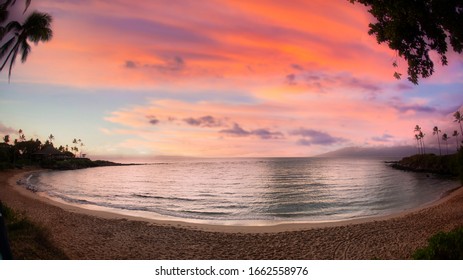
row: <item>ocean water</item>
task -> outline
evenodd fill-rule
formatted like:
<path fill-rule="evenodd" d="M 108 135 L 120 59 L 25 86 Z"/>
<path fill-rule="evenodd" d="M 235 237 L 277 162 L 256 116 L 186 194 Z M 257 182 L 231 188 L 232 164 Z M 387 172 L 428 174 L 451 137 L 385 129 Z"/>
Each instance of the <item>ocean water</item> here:
<path fill-rule="evenodd" d="M 381 159 L 278 158 L 255 158 L 253 159 L 175 159 L 158 161 L 148 165 L 106 167 L 67 171 L 52 171 L 38 172 L 22 180 L 25 186 L 53 199 L 91 209 L 100 209 L 137 216 L 193 221 L 220 224 L 260 224 L 280 222 L 308 221 L 306 222 L 335 221 L 390 214 L 413 208 L 436 200 L 449 190 L 460 185 L 458 181 L 440 178 L 427 174 L 399 171 L 390 167 Z"/>

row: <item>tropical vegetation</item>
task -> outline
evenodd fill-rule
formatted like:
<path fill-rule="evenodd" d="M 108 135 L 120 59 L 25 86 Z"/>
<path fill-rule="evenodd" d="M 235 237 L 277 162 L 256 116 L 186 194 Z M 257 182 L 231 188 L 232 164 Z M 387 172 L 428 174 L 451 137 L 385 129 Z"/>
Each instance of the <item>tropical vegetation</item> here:
<path fill-rule="evenodd" d="M 446 132 L 442 133 L 438 126 L 434 126 L 432 131 L 436 138 L 435 142 L 439 149 L 439 156 L 432 154 L 427 154 L 425 150 L 424 138 L 425 134 L 420 126 L 416 125 L 414 129 L 414 139 L 416 140 L 418 151 L 417 155 L 406 157 L 394 164 L 392 166 L 398 169 L 420 172 L 428 172 L 459 177 L 463 183 L 463 150 L 461 147 L 462 142 L 460 140 L 458 136 L 461 135 L 457 130 L 454 130 L 452 135 Z M 450 153 L 448 143 L 452 136 L 455 138 L 456 149 L 456 153 Z M 461 127 L 462 115 L 460 111 L 456 111 L 453 115 L 455 119 L 454 122 L 460 123 L 460 129 Z M 441 143 L 441 139 L 445 144 L 445 155 L 442 155 Z"/>
<path fill-rule="evenodd" d="M 438 126 L 434 126 L 432 132 L 436 137 L 440 155 L 442 155 L 441 144 L 440 140 L 444 141 L 446 148 L 446 154 L 449 154 L 448 143 L 451 137 L 455 137 L 456 148 L 457 152 L 461 147 L 461 143 L 463 142 L 459 141 L 458 136 L 463 135 L 463 128 L 461 124 L 463 120 L 463 114 L 458 110 L 453 114 L 454 122 L 458 122 L 460 129 L 461 133 L 458 132 L 458 130 L 454 130 L 452 135 L 446 132 L 442 133 Z M 426 154 L 425 150 L 424 139 L 425 135 L 422 129 L 419 125 L 416 125 L 414 129 L 415 135 L 414 133 L 414 138 L 417 142 L 418 154 Z"/>
<path fill-rule="evenodd" d="M 84 144 L 81 139 L 74 138 L 72 142 L 73 146 L 69 149 L 69 145 L 60 145 L 57 149 L 54 145 L 55 138 L 52 133 L 44 143 L 38 139 L 33 139 L 27 140 L 21 128 L 18 132 L 18 138 L 14 140 L 13 144 L 10 144 L 11 140 L 11 136 L 6 134 L 3 138 L 3 143 L 0 143 L 0 170 L 15 168 L 21 168 L 24 166 L 37 166 L 43 168 L 59 170 L 70 170 L 95 167 L 128 165 L 102 160 L 91 160 L 86 158 L 86 154 L 82 153 Z M 80 154 L 78 155 L 79 150 Z"/>
<path fill-rule="evenodd" d="M 408 65 L 408 80 L 417 85 L 419 79 L 431 76 L 434 72 L 434 60 L 438 60 L 443 66 L 448 64 L 447 54 L 450 49 L 459 54 L 463 52 L 463 29 L 461 28 L 463 20 L 463 3 L 459 0 L 450 0 L 446 1 L 436 0 L 418 0 L 412 1 L 392 0 L 388 1 L 366 0 L 348 0 L 352 3 L 357 2 L 367 7 L 369 12 L 377 21 L 369 24 L 369 35 L 375 35 L 378 43 L 386 43 L 388 47 L 396 52 L 396 56 L 405 60 Z M 395 72 L 394 77 L 400 79 L 403 73 Z M 399 63 L 396 58 L 393 62 L 393 67 L 399 67 Z"/>
<path fill-rule="evenodd" d="M 46 42 L 52 39 L 53 33 L 51 27 L 52 17 L 48 14 L 35 11 L 29 14 L 22 23 L 16 20 L 8 21 L 10 14 L 10 9 L 16 4 L 16 0 L 8 0 L 0 4 L 0 43 L 3 43 L 0 47 L 0 73 L 8 64 L 8 77 L 10 81 L 13 66 L 14 66 L 17 56 L 20 55 L 22 64 L 26 61 L 31 51 L 30 41 L 36 45 L 40 42 Z M 25 14 L 32 0 L 26 0 L 26 6 L 23 13 Z"/>
<path fill-rule="evenodd" d="M 3 143 L 0 143 L 0 170 L 9 168 L 20 167 L 27 165 L 38 165 L 42 167 L 61 169 L 66 169 L 66 165 L 70 169 L 76 169 L 70 167 L 74 166 L 83 166 L 83 162 L 90 161 L 87 159 L 77 159 L 73 149 L 69 150 L 69 145 L 63 146 L 61 145 L 57 148 L 54 147 L 54 142 L 55 138 L 52 133 L 45 142 L 35 139 L 26 140 L 26 136 L 21 128 L 18 132 L 18 137 L 11 144 L 11 135 L 5 135 L 3 138 Z M 84 143 L 79 139 L 81 147 Z M 85 154 L 81 154 L 82 157 Z M 91 165 L 89 162 L 87 165 Z"/>
<path fill-rule="evenodd" d="M 449 232 L 440 232 L 430 238 L 426 247 L 416 250 L 413 256 L 414 259 L 427 260 L 463 260 L 463 227 L 461 227 Z"/>

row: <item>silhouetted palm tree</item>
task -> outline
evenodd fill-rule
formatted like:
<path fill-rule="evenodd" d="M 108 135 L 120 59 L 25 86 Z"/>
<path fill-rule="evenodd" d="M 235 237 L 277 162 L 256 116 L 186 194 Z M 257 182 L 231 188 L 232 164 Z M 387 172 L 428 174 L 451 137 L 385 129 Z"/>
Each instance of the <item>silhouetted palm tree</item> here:
<path fill-rule="evenodd" d="M 418 153 L 420 154 L 422 153 L 421 151 L 420 138 L 418 134 L 416 134 L 414 135 L 416 140 L 417 140 Z"/>
<path fill-rule="evenodd" d="M 419 152 L 420 153 L 424 154 L 424 147 L 423 140 L 424 134 L 423 134 L 420 126 L 418 125 L 416 125 L 414 129 L 414 132 L 418 132 L 419 133 L 415 135 L 415 137 L 417 141 Z"/>
<path fill-rule="evenodd" d="M 71 146 L 71 150 L 75 152 L 75 156 L 77 157 L 78 147 L 77 149 L 78 140 L 75 138 L 74 138 L 72 143 L 76 146 L 72 147 Z"/>
<path fill-rule="evenodd" d="M 80 149 L 80 157 L 82 157 L 82 153 L 84 144 L 81 139 L 78 139 L 78 142 L 81 148 Z"/>
<path fill-rule="evenodd" d="M 460 111 L 456 111 L 453 115 L 455 119 L 454 122 L 458 122 L 460 126 L 460 130 L 462 136 L 463 134 L 463 130 L 461 122 L 463 121 L 463 114 L 460 113 Z"/>
<path fill-rule="evenodd" d="M 49 137 L 49 141 L 53 146 L 53 141 L 55 138 L 51 133 Z"/>
<path fill-rule="evenodd" d="M 420 137 L 420 141 L 422 146 L 423 154 L 425 154 L 425 148 L 424 139 L 423 141 L 425 134 L 421 131 L 420 131 L 418 136 Z"/>
<path fill-rule="evenodd" d="M 12 33 L 15 35 L 5 42 L 0 48 L 0 60 L 5 59 L 0 67 L 0 71 L 2 71 L 9 61 L 9 72 L 8 76 L 10 80 L 12 68 L 19 52 L 21 55 L 21 60 L 24 64 L 31 50 L 28 40 L 38 45 L 40 41 L 44 42 L 49 41 L 52 37 L 52 32 L 50 25 L 52 20 L 51 16 L 45 13 L 33 12 L 26 19 L 22 25 L 16 21 L 9 22 L 4 29 L 3 34 Z M 4 58 L 6 54 L 6 58 Z"/>
<path fill-rule="evenodd" d="M 447 134 L 448 133 L 444 133 L 442 136 L 442 140 L 445 141 L 446 145 L 446 153 L 448 156 L 448 142 L 449 138 Z"/>
<path fill-rule="evenodd" d="M 433 129 L 433 135 L 437 135 L 438 142 L 440 155 L 442 155 L 441 153 L 440 140 L 439 136 L 439 132 L 441 132 L 436 125 Z"/>
<path fill-rule="evenodd" d="M 457 130 L 454 130 L 453 135 L 451 136 L 455 137 L 456 141 L 456 146 L 458 152 L 458 142 L 459 144 L 458 140 L 458 136 L 459 134 Z"/>

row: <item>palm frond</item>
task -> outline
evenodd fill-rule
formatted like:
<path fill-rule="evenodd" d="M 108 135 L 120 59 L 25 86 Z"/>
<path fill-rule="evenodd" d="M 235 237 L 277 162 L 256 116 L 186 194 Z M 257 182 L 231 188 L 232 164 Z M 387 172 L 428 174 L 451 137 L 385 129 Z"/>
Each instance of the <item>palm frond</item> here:
<path fill-rule="evenodd" d="M 8 0 L 1 4 L 0 5 L 0 23 L 1 23 L 5 22 L 9 15 L 8 8 L 16 4 L 16 0 Z M 23 12 L 24 13 L 26 12 L 30 5 L 32 0 L 26 0 L 25 3 L 25 8 Z"/>
<path fill-rule="evenodd" d="M 0 73 L 10 59 L 10 63 L 13 58 L 12 55 L 16 55 L 19 47 L 19 42 L 16 42 L 13 47 L 9 48 L 4 48 L 6 49 L 1 51 L 6 52 L 8 49 L 9 51 L 8 55 L 5 59 L 3 63 L 0 67 Z M 11 45 L 13 43 L 10 43 L 10 47 Z"/>
<path fill-rule="evenodd" d="M 6 33 L 6 28 L 2 26 L 0 26 L 0 42 L 2 41 L 4 36 Z"/>
<path fill-rule="evenodd" d="M 9 15 L 9 13 L 8 8 L 13 5 L 14 5 L 15 0 L 8 0 L 1 4 L 0 5 L 0 23 L 2 23 L 6 21 Z"/>
<path fill-rule="evenodd" d="M 6 26 L 6 28 L 5 26 L 7 32 L 16 31 L 18 31 L 22 29 L 22 25 L 17 21 L 13 21 L 9 22 Z"/>
<path fill-rule="evenodd" d="M 23 25 L 24 32 L 27 34 L 27 38 L 32 42 L 37 43 L 40 41 L 48 41 L 52 39 L 53 33 L 51 27 L 52 18 L 49 14 L 37 12 L 33 12 L 26 20 Z"/>
<path fill-rule="evenodd" d="M 24 10 L 23 13 L 25 13 L 29 7 L 31 3 L 31 0 L 26 0 L 26 5 Z"/>
<path fill-rule="evenodd" d="M 5 9 L 15 4 L 16 0 L 7 0 L 2 4 L 1 4 L 0 8 Z"/>
<path fill-rule="evenodd" d="M 13 50 L 14 52 L 12 57 L 11 57 L 9 69 L 8 80 L 10 81 L 12 69 L 16 59 L 19 48 L 14 48 Z"/>
<path fill-rule="evenodd" d="M 6 53 L 8 51 L 15 41 L 15 39 L 17 38 L 13 37 L 0 47 L 0 59 L 2 59 Z M 1 68 L 0 70 L 1 72 Z"/>
<path fill-rule="evenodd" d="M 8 10 L 1 8 L 0 9 L 0 24 L 6 21 L 8 17 L 9 13 Z"/>
<path fill-rule="evenodd" d="M 21 61 L 22 63 L 26 62 L 28 56 L 31 50 L 31 49 L 30 45 L 26 42 L 23 42 L 21 45 Z"/>

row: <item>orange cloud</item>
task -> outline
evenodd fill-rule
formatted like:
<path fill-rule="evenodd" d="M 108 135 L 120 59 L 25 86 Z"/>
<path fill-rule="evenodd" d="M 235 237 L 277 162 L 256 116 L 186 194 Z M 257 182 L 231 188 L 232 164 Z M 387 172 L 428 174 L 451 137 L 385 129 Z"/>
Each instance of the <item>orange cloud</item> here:
<path fill-rule="evenodd" d="M 392 72 L 391 65 L 392 55 L 385 46 L 378 46 L 375 41 L 366 34 L 370 17 L 361 5 L 355 6 L 344 0 L 331 1 L 298 1 L 289 3 L 277 1 L 184 1 L 180 4 L 172 2 L 153 2 L 135 3 L 127 1 L 119 1 L 109 5 L 101 1 L 69 2 L 44 1 L 39 8 L 50 11 L 55 17 L 54 27 L 55 35 L 53 41 L 40 51 L 37 60 L 27 65 L 30 69 L 26 76 L 30 79 L 66 84 L 108 86 L 153 86 L 165 83 L 180 83 L 228 77 L 251 77 L 265 82 L 265 77 L 278 75 L 283 77 L 289 74 L 288 69 L 291 64 L 309 65 L 312 71 L 349 72 L 359 77 L 371 77 L 382 80 L 390 80 Z M 181 71 L 171 65 L 176 58 L 183 61 Z M 36 70 L 47 65 L 45 72 Z M 128 69 L 127 62 L 131 62 L 133 67 Z"/>

